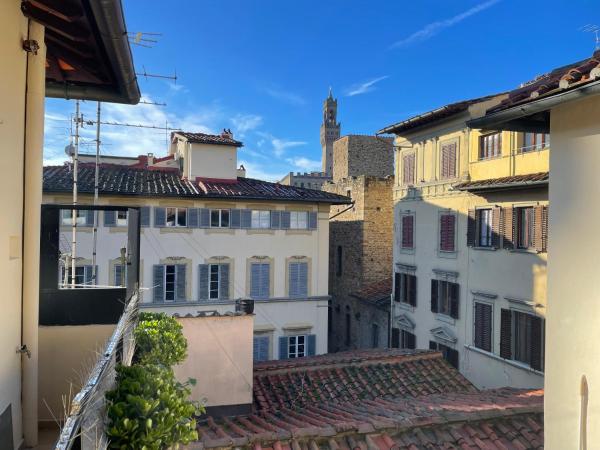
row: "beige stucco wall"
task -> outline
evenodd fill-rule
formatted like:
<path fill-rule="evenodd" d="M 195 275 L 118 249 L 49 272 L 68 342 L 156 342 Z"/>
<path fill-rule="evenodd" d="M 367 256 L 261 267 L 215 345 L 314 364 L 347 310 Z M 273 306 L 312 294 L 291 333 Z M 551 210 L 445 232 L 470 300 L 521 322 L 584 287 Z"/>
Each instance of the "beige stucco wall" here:
<path fill-rule="evenodd" d="M 235 179 L 237 176 L 237 147 L 233 146 L 208 144 L 189 143 L 183 140 L 179 140 L 172 147 L 179 157 L 183 157 L 185 162 L 184 167 L 184 176 L 194 180 L 197 177 L 201 177 L 223 179 Z"/>
<path fill-rule="evenodd" d="M 600 252 L 600 241 L 598 237 L 600 186 L 597 175 L 600 164 L 600 95 L 560 105 L 551 111 L 552 152 L 550 162 L 552 169 L 552 180 L 550 185 L 549 254 L 548 310 L 546 329 L 545 448 L 552 450 L 578 448 L 582 401 L 580 393 L 581 377 L 586 376 L 589 389 L 589 402 L 587 410 L 587 449 L 600 447 L 600 428 L 596 426 L 600 421 L 600 365 L 598 361 L 598 343 L 600 339 L 600 296 L 598 256 Z"/>
<path fill-rule="evenodd" d="M 188 342 L 188 357 L 183 363 L 175 367 L 175 372 L 178 379 L 183 382 L 193 377 L 197 382 L 192 388 L 192 399 L 200 402 L 205 406 L 246 405 L 252 403 L 253 349 L 253 316 L 249 315 L 242 316 L 196 317 L 177 319 L 183 327 L 183 332 Z"/>
<path fill-rule="evenodd" d="M 41 181 L 40 177 L 43 131 L 44 97 L 45 49 L 43 41 L 43 27 L 28 21 L 23 15 L 18 1 L 2 1 L 0 5 L 0 52 L 2 59 L 0 71 L 0 150 L 3 157 L 0 176 L 0 196 L 4 211 L 0 218 L 0 280 L 3 286 L 3 311 L 0 320 L 0 386 L 0 412 L 12 405 L 13 441 L 15 448 L 22 444 L 25 430 L 33 430 L 33 435 L 26 443 L 35 443 L 37 430 L 35 412 L 30 407 L 22 411 L 21 398 L 26 405 L 36 391 L 34 386 L 37 361 L 36 331 L 30 327 L 37 328 L 37 273 L 26 280 L 36 287 L 32 291 L 26 286 L 26 300 L 22 299 L 23 267 L 38 267 L 37 251 L 26 242 L 23 250 L 23 232 L 27 238 L 33 233 L 36 237 L 35 245 L 39 240 L 39 232 L 35 233 L 38 224 Z M 38 55 L 28 55 L 22 48 L 22 40 L 29 38 L 37 40 L 41 46 Z M 15 351 L 23 342 L 33 351 L 31 360 Z M 27 423 L 23 423 L 22 413 L 26 415 Z M 24 205 L 25 189 L 29 193 Z M 27 219 L 24 230 L 23 218 L 25 214 Z M 25 147 L 29 161 L 25 163 Z M 31 171 L 37 164 L 40 169 Z"/>
<path fill-rule="evenodd" d="M 103 351 L 106 343 L 114 329 L 115 325 L 87 325 L 83 326 L 39 326 L 39 401 L 38 406 L 40 422 L 48 422 L 55 425 L 55 418 L 64 419 L 63 398 L 67 399 L 75 395 L 81 388 L 87 377 L 97 361 L 98 353 Z"/>

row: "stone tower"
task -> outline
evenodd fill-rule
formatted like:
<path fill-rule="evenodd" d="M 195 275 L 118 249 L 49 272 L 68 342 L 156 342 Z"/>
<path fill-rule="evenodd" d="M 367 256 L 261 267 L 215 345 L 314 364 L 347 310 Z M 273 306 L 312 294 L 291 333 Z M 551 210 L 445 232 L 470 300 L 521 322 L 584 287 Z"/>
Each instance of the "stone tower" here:
<path fill-rule="evenodd" d="M 330 87 L 328 96 L 324 102 L 323 107 L 323 122 L 320 129 L 320 140 L 322 148 L 322 169 L 328 176 L 332 176 L 333 158 L 333 142 L 340 137 L 341 124 L 337 122 L 337 99 L 334 99 Z"/>

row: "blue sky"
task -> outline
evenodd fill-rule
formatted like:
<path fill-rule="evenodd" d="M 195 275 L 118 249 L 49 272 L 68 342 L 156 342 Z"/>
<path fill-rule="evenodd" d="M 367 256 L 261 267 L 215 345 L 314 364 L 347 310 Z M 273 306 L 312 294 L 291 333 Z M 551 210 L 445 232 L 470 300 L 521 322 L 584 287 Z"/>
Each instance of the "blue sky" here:
<path fill-rule="evenodd" d="M 163 32 L 154 48 L 132 47 L 137 70 L 163 74 L 178 73 L 178 82 L 139 78 L 139 83 L 144 99 L 167 103 L 166 107 L 147 105 L 129 106 L 104 104 L 104 119 L 162 126 L 168 119 L 169 125 L 189 131 L 217 132 L 228 127 L 245 143 L 237 159 L 246 165 L 250 176 L 274 181 L 289 171 L 319 170 L 321 153 L 319 138 L 322 102 L 330 85 L 338 101 L 338 118 L 342 124 L 342 134 L 370 134 L 387 125 L 447 103 L 506 90 L 558 66 L 590 56 L 594 49 L 594 36 L 580 30 L 587 23 L 600 24 L 600 1 L 513 0 L 461 1 L 339 0 L 215 0 L 193 1 L 123 0 L 129 31 Z M 109 126 L 102 127 L 103 153 L 113 155 L 166 154 L 165 132 Z M 48 99 L 46 104 L 45 163 L 62 163 L 69 133 L 69 114 L 74 111 L 74 102 Z M 83 129 L 83 151 L 92 151 L 93 127 Z M 86 118 L 95 115 L 95 102 L 86 102 L 82 107 Z"/>

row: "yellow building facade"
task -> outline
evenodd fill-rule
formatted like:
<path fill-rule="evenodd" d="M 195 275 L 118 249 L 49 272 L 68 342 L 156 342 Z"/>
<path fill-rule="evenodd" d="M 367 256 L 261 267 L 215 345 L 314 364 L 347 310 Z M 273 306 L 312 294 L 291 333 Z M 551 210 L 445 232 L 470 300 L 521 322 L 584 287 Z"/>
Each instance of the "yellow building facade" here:
<path fill-rule="evenodd" d="M 482 132 L 467 126 L 467 121 L 483 115 L 487 109 L 499 103 L 506 96 L 498 95 L 452 104 L 384 128 L 379 133 L 395 133 L 394 244 L 394 279 L 393 346 L 437 349 L 479 388 L 490 388 L 502 386 L 527 387 L 543 387 L 544 371 L 544 326 L 546 310 L 546 258 L 548 202 L 549 136 L 511 132 Z"/>

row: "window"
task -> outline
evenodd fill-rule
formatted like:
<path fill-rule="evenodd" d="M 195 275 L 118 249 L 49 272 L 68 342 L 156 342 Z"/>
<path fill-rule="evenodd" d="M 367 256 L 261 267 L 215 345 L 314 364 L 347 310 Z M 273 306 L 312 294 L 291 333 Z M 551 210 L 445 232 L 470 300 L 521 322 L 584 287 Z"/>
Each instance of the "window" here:
<path fill-rule="evenodd" d="M 493 320 L 493 308 L 490 304 L 475 301 L 474 304 L 474 346 L 488 352 L 492 352 Z"/>
<path fill-rule="evenodd" d="M 290 336 L 288 339 L 288 358 L 297 358 L 306 356 L 306 335 L 299 335 L 297 336 Z"/>
<path fill-rule="evenodd" d="M 496 157 L 500 156 L 501 152 L 502 140 L 502 136 L 501 132 L 497 132 L 499 133 L 488 134 L 480 137 L 479 159 L 487 159 Z"/>
<path fill-rule="evenodd" d="M 459 368 L 459 355 L 458 351 L 452 348 L 440 343 L 434 341 L 430 341 L 429 346 L 430 349 L 440 351 L 445 359 L 454 367 L 458 370 Z"/>
<path fill-rule="evenodd" d="M 402 219 L 401 224 L 402 224 L 401 233 L 401 248 L 406 249 L 414 249 L 414 216 L 410 214 L 402 215 Z"/>
<path fill-rule="evenodd" d="M 258 210 L 252 210 L 251 215 L 251 227 L 254 228 L 266 229 L 270 228 L 271 220 L 271 216 L 270 211 Z"/>
<path fill-rule="evenodd" d="M 127 265 L 124 265 L 119 262 L 114 265 L 114 285 L 117 286 L 124 286 L 126 285 L 127 273 Z"/>
<path fill-rule="evenodd" d="M 404 273 L 400 273 L 396 272 L 395 275 L 395 290 L 394 297 L 395 301 L 411 305 L 412 306 L 416 306 L 416 300 L 417 292 L 416 294 L 417 279 L 415 275 Z"/>
<path fill-rule="evenodd" d="M 116 226 L 127 226 L 127 211 L 123 211 L 119 210 L 121 211 L 116 211 Z"/>
<path fill-rule="evenodd" d="M 541 133 L 524 133 L 523 138 L 523 142 L 522 153 L 530 152 L 532 151 L 541 150 L 549 146 L 550 136 L 549 134 Z"/>
<path fill-rule="evenodd" d="M 543 371 L 544 361 L 544 323 L 542 319 L 536 315 L 514 310 L 502 309 L 501 314 L 500 345 L 500 356 L 504 358 L 521 362 L 528 365 L 533 369 Z"/>
<path fill-rule="evenodd" d="M 308 229 L 308 212 L 304 211 L 290 211 L 290 229 Z"/>
<path fill-rule="evenodd" d="M 212 264 L 199 264 L 199 291 L 198 296 L 200 300 L 214 300 L 218 299 L 223 300 L 229 299 L 230 281 L 229 283 L 230 263 L 216 263 Z"/>
<path fill-rule="evenodd" d="M 93 280 L 93 265 L 85 265 L 83 266 L 77 266 L 75 269 L 74 281 L 77 288 L 82 288 L 96 284 Z M 71 271 L 71 265 L 65 273 L 65 265 L 61 266 L 59 284 L 60 287 L 69 287 L 72 281 L 70 277 Z"/>
<path fill-rule="evenodd" d="M 290 262 L 288 267 L 289 273 L 289 297 L 306 297 L 308 294 L 308 262 Z"/>
<path fill-rule="evenodd" d="M 416 335 L 405 330 L 401 330 L 400 343 L 400 348 L 407 349 L 415 349 L 416 347 Z"/>
<path fill-rule="evenodd" d="M 448 281 L 433 279 L 431 285 L 431 311 L 435 313 L 447 315 L 453 318 L 457 319 L 459 314 L 459 284 Z"/>
<path fill-rule="evenodd" d="M 185 301 L 187 296 L 186 291 L 186 264 L 161 264 L 153 266 L 153 302 L 162 302 Z"/>
<path fill-rule="evenodd" d="M 336 259 L 336 276 L 339 276 L 338 277 L 342 276 L 343 264 L 343 251 L 342 246 L 337 246 Z"/>
<path fill-rule="evenodd" d="M 167 301 L 174 301 L 176 297 L 176 270 L 175 265 L 165 265 L 165 280 L 164 284 L 165 288 L 165 295 L 164 299 Z"/>
<path fill-rule="evenodd" d="M 270 263 L 251 263 L 250 286 L 250 297 L 254 299 L 268 299 L 270 295 Z"/>
<path fill-rule="evenodd" d="M 270 336 L 258 336 L 254 336 L 253 341 L 253 351 L 254 361 L 265 361 L 269 359 L 270 351 Z"/>
<path fill-rule="evenodd" d="M 456 177 L 456 150 L 457 146 L 456 142 L 448 144 L 443 144 L 441 148 L 441 157 L 440 174 L 442 179 L 452 178 Z"/>
<path fill-rule="evenodd" d="M 72 226 L 72 210 L 61 210 L 61 225 L 66 226 Z M 88 224 L 87 216 L 88 210 L 76 210 L 76 224 L 80 226 Z M 93 215 L 93 211 L 89 211 L 92 213 Z"/>
<path fill-rule="evenodd" d="M 446 252 L 455 252 L 455 228 L 456 216 L 453 214 L 440 214 L 440 238 L 439 247 L 441 251 Z"/>
<path fill-rule="evenodd" d="M 187 208 L 183 208 L 167 207 L 166 210 L 166 220 L 165 225 L 168 227 L 187 227 Z"/>
<path fill-rule="evenodd" d="M 217 264 L 210 264 L 209 267 L 209 299 L 218 299 L 219 297 L 220 288 L 219 265 Z"/>
<path fill-rule="evenodd" d="M 522 249 L 529 249 L 534 247 L 534 207 L 520 207 L 515 209 L 516 211 L 516 227 L 517 233 L 516 240 L 517 248 Z"/>
<path fill-rule="evenodd" d="M 407 154 L 403 156 L 402 161 L 403 165 L 402 180 L 403 185 L 414 185 L 415 181 L 415 153 L 410 153 L 412 154 Z"/>
<path fill-rule="evenodd" d="M 227 209 L 210 209 L 210 226 L 217 228 L 228 228 L 229 226 L 230 211 Z"/>
<path fill-rule="evenodd" d="M 482 247 L 491 247 L 492 245 L 493 228 L 492 217 L 492 209 L 480 209 L 476 211 L 477 242 L 477 246 Z"/>

